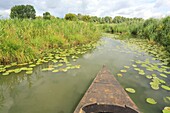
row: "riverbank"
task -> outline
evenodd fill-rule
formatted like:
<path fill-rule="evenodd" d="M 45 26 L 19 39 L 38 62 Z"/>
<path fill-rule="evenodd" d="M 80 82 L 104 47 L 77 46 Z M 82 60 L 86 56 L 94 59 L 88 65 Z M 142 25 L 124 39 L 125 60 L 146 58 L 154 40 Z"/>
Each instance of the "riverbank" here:
<path fill-rule="evenodd" d="M 38 58 L 42 58 L 44 54 L 47 54 L 56 49 L 61 48 L 68 48 L 77 46 L 85 44 L 88 44 L 89 42 L 96 41 L 99 39 L 100 35 L 101 32 L 99 30 L 94 24 L 82 22 L 76 22 L 63 20 L 59 19 L 43 20 L 44 19 L 29 20 L 23 19 L 25 20 L 12 19 L 8 19 L 10 20 L 0 20 L 0 26 L 2 26 L 0 30 L 0 64 L 8 64 L 12 62 L 23 63 L 33 61 Z"/>

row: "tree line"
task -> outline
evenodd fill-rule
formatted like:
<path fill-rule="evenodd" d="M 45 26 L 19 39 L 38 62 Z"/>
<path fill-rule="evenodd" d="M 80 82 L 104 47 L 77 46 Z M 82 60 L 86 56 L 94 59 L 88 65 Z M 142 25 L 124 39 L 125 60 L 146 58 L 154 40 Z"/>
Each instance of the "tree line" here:
<path fill-rule="evenodd" d="M 69 13 L 65 15 L 64 19 L 71 21 L 77 21 L 92 22 L 102 24 L 109 23 L 107 24 L 115 23 L 132 22 L 137 21 L 141 21 L 144 19 L 140 18 L 128 18 L 120 16 L 117 16 L 113 18 L 109 16 L 104 17 L 100 17 L 87 15 L 83 15 L 79 13 L 80 14 L 77 14 Z M 14 18 L 23 19 L 27 18 L 30 19 L 34 19 L 39 18 L 48 19 L 48 20 L 53 18 L 57 18 L 59 17 L 55 17 L 50 14 L 50 12 L 45 12 L 43 13 L 43 17 L 39 16 L 36 17 L 36 12 L 33 6 L 31 5 L 17 5 L 11 8 L 10 18 Z"/>

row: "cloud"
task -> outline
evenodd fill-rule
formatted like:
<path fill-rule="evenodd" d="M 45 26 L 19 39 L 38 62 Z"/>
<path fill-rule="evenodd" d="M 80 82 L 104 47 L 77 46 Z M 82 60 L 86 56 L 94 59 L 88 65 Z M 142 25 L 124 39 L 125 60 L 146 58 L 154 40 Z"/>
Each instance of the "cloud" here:
<path fill-rule="evenodd" d="M 10 8 L 15 5 L 19 5 L 24 4 L 24 5 L 28 4 L 33 5 L 37 13 L 37 15 L 41 15 L 41 17 L 43 13 L 47 11 L 51 13 L 51 14 L 55 16 L 62 17 L 67 13 L 74 13 L 79 14 L 77 13 L 92 15 L 98 16 L 102 17 L 107 16 L 115 17 L 116 16 L 135 17 L 149 18 L 152 17 L 160 17 L 164 15 L 169 15 L 170 9 L 170 0 L 122 0 L 49 0 L 22 0 L 0 0 L 0 14 L 4 17 L 9 17 L 10 12 Z"/>

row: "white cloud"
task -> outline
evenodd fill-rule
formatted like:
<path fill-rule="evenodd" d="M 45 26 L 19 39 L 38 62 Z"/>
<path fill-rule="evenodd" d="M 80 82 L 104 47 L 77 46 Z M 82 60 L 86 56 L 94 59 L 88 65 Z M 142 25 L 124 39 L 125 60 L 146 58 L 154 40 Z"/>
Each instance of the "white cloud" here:
<path fill-rule="evenodd" d="M 10 12 L 10 8 L 15 5 L 28 4 L 32 5 L 36 8 L 37 15 L 42 15 L 44 12 L 49 11 L 52 15 L 62 17 L 67 13 L 71 13 L 69 12 L 76 13 L 87 14 L 92 15 L 104 17 L 102 16 L 109 16 L 113 17 L 118 15 L 128 17 L 140 17 L 145 18 L 156 17 L 160 17 L 164 15 L 169 15 L 170 9 L 170 0 L 127 0 L 78 0 L 30 0 L 0 0 L 0 14 L 4 17 L 8 17 Z"/>

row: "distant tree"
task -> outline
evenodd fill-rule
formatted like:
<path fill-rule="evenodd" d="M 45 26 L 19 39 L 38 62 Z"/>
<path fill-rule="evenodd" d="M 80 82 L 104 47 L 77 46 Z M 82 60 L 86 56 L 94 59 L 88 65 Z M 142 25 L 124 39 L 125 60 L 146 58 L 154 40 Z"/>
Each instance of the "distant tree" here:
<path fill-rule="evenodd" d="M 82 18 L 83 21 L 88 22 L 90 21 L 91 17 L 88 15 L 83 15 Z"/>
<path fill-rule="evenodd" d="M 79 12 L 77 16 L 78 20 L 82 20 L 82 16 L 84 15 L 81 14 Z"/>
<path fill-rule="evenodd" d="M 36 13 L 36 12 L 33 6 L 29 5 L 17 5 L 11 8 L 10 18 L 14 18 L 25 19 L 23 18 L 35 19 Z"/>
<path fill-rule="evenodd" d="M 64 18 L 67 20 L 76 21 L 77 19 L 77 18 L 76 14 L 75 14 L 70 13 L 66 14 Z"/>
<path fill-rule="evenodd" d="M 43 19 L 49 19 L 47 20 L 51 19 L 51 14 L 49 12 L 45 12 L 44 14 L 43 12 Z"/>
<path fill-rule="evenodd" d="M 90 20 L 90 22 L 98 22 L 99 20 L 97 16 L 92 16 Z"/>
<path fill-rule="evenodd" d="M 106 16 L 105 18 L 104 16 L 105 23 L 112 23 L 112 17 Z"/>

